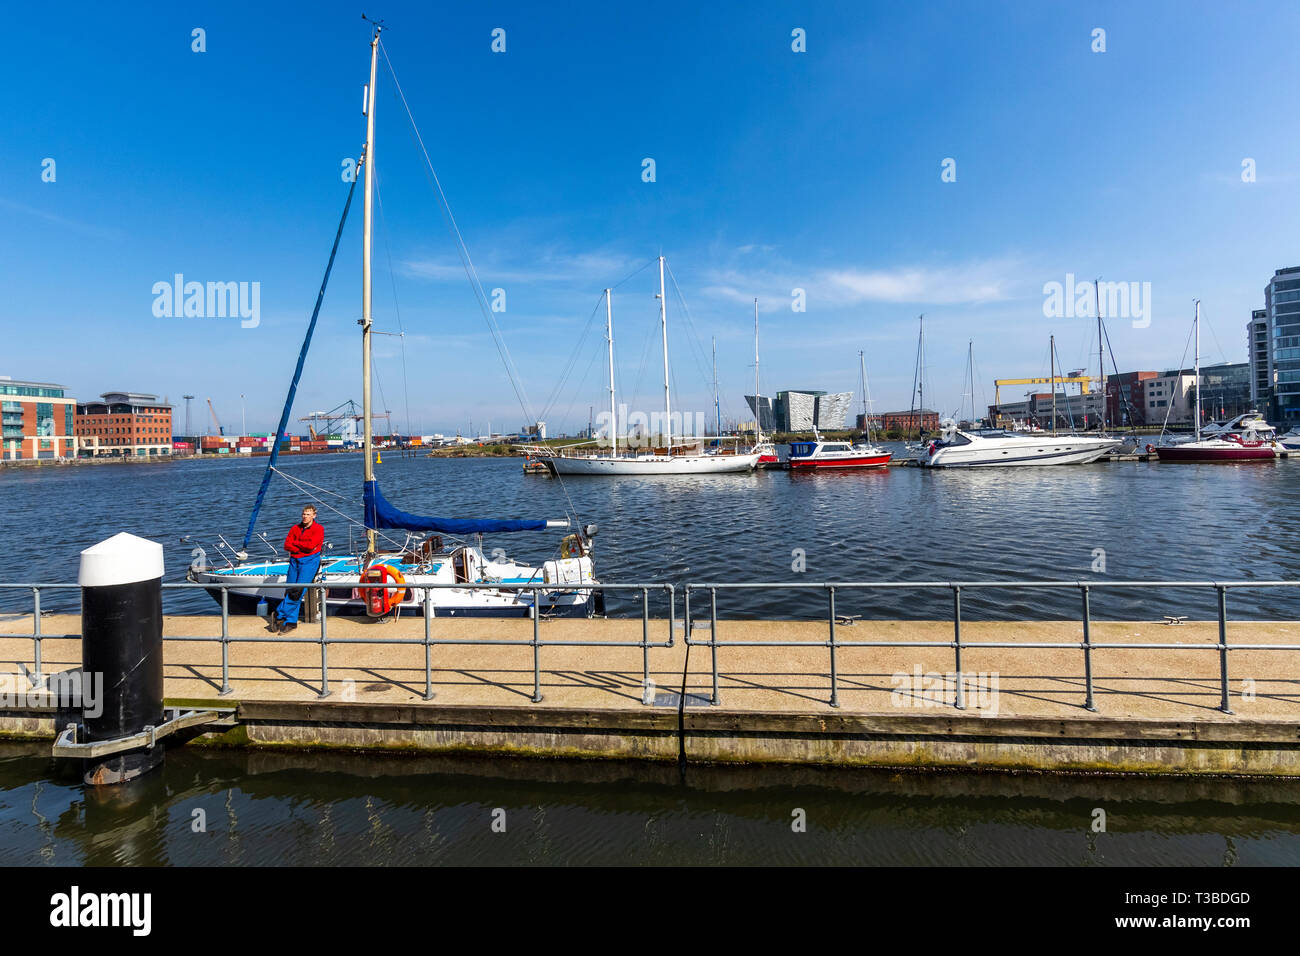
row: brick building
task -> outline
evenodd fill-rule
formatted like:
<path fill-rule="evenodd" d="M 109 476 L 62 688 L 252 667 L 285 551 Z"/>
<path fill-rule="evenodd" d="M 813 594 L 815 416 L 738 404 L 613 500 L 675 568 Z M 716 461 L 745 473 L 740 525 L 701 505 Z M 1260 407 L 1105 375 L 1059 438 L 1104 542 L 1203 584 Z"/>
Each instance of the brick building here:
<path fill-rule="evenodd" d="M 101 393 L 101 401 L 76 404 L 75 434 L 81 455 L 139 457 L 170 455 L 172 451 L 172 406 L 151 394 L 123 392 Z"/>
<path fill-rule="evenodd" d="M 6 376 L 0 376 L 0 457 L 11 459 L 49 458 L 73 455 L 75 446 L 74 425 L 75 400 L 65 397 L 65 386 L 48 383 L 18 381 Z"/>
<path fill-rule="evenodd" d="M 931 432 L 939 428 L 939 413 L 931 410 L 917 410 L 915 411 L 893 411 L 881 413 L 877 419 L 878 427 L 886 431 L 897 431 L 908 433 L 917 431 L 919 427 Z"/>

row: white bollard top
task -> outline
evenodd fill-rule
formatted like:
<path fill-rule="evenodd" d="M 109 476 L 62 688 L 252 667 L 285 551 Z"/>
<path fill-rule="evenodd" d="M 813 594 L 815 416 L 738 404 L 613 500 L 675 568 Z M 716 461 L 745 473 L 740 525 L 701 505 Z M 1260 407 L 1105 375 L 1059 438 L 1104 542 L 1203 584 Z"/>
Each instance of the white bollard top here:
<path fill-rule="evenodd" d="M 81 552 L 78 584 L 83 587 L 98 587 L 127 584 L 161 578 L 164 572 L 163 550 L 162 545 L 123 531 Z"/>

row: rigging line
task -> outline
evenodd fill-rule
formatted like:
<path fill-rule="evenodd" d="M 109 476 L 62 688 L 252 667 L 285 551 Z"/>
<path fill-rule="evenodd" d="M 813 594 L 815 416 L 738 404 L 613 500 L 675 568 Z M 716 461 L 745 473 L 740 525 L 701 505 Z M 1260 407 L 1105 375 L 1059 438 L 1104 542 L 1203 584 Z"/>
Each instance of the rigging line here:
<path fill-rule="evenodd" d="M 617 289 L 628 281 L 633 278 L 646 269 L 657 263 L 657 257 L 651 259 L 618 282 L 612 285 L 611 290 Z"/>
<path fill-rule="evenodd" d="M 324 494 L 328 494 L 343 500 L 353 500 L 344 495 L 339 493 L 333 492 L 307 482 L 303 479 L 292 476 L 284 472 L 280 468 L 272 466 L 272 470 L 288 480 L 292 480 L 311 488 Z"/>
<path fill-rule="evenodd" d="M 382 194 L 379 184 L 379 178 L 376 174 L 374 181 L 376 196 L 378 200 L 380 216 L 381 232 L 383 236 L 393 295 L 396 318 L 399 326 L 399 333 L 402 369 L 403 373 L 403 386 L 405 407 L 406 433 L 409 438 L 411 434 L 409 399 L 409 390 L 405 350 L 405 331 L 401 318 L 391 254 L 382 199 Z"/>
<path fill-rule="evenodd" d="M 310 490 L 300 487 L 303 482 L 280 471 L 281 476 L 302 494 L 343 518 L 347 522 L 364 528 L 364 522 L 358 520 L 331 505 L 323 499 L 312 494 Z M 381 530 L 376 529 L 377 536 L 400 548 L 404 547 L 404 542 L 400 542 L 386 534 Z"/>
<path fill-rule="evenodd" d="M 412 133 L 424 158 L 426 175 L 441 200 L 441 211 L 456 241 L 457 249 L 472 285 L 480 309 L 506 371 L 510 383 L 527 421 L 538 421 L 537 417 L 531 414 L 520 377 L 489 307 L 486 296 L 467 248 L 430 158 L 385 46 L 381 39 L 379 45 L 410 124 Z M 580 524 L 579 516 L 563 479 L 556 474 L 575 521 Z"/>
<path fill-rule="evenodd" d="M 571 421 L 571 415 L 573 406 L 578 402 L 583 389 L 591 375 L 591 371 L 595 363 L 596 358 L 599 357 L 599 352 L 593 351 L 590 359 L 581 379 L 580 379 L 568 406 L 560 420 L 566 423 Z"/>
<path fill-rule="evenodd" d="M 1172 389 L 1167 401 L 1167 405 L 1165 417 L 1162 423 L 1160 437 L 1163 438 L 1174 403 Z M 1189 330 L 1183 353 L 1180 359 L 1179 366 L 1180 376 L 1182 368 L 1185 368 L 1184 363 L 1188 349 L 1191 347 L 1191 342 L 1195 329 L 1195 325 Z"/>
<path fill-rule="evenodd" d="M 253 535 L 258 515 L 268 489 L 272 474 L 271 469 L 278 459 L 280 437 L 286 430 L 289 417 L 328 283 L 332 270 L 356 186 L 355 176 L 350 186 L 322 282 L 295 369 L 273 441 L 267 470 L 263 476 L 250 517 L 243 544 L 244 550 L 248 547 Z"/>
<path fill-rule="evenodd" d="M 1111 356 L 1113 370 L 1117 378 L 1117 390 L 1120 390 L 1120 396 L 1123 400 L 1123 404 L 1129 413 L 1129 425 L 1135 427 L 1134 410 L 1131 402 L 1122 394 L 1122 385 L 1118 380 L 1119 374 L 1117 364 L 1109 337 L 1109 333 L 1108 328 L 1103 321 L 1102 328 L 1107 350 Z M 1132 389 L 1130 385 L 1130 394 Z"/>
<path fill-rule="evenodd" d="M 540 419 L 545 421 L 549 414 L 556 406 L 562 389 L 578 360 L 589 335 L 604 298 L 603 292 L 595 304 L 591 314 L 585 324 L 578 342 L 570 355 L 558 380 L 541 412 Z"/>
<path fill-rule="evenodd" d="M 457 245 L 457 250 L 470 281 L 481 311 L 526 419 L 537 420 L 530 412 L 517 369 L 510 356 L 499 327 L 493 318 L 486 296 L 464 240 L 432 163 L 385 46 L 381 39 L 378 46 L 383 53 L 397 92 L 408 117 L 412 130 L 425 161 L 426 174 L 441 202 L 441 210 Z"/>
<path fill-rule="evenodd" d="M 702 380 L 711 381 L 710 375 L 707 371 L 708 359 L 703 353 L 698 329 L 694 322 L 679 285 L 671 268 L 665 260 L 666 270 L 671 281 L 684 317 L 689 333 L 687 337 L 688 342 L 694 347 L 693 357 Z"/>

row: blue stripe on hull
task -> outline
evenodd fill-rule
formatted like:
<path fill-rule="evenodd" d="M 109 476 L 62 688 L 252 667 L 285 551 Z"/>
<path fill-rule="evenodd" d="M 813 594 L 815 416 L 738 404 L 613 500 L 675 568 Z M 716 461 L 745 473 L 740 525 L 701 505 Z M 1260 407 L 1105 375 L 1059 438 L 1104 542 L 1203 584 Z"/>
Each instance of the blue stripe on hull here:
<path fill-rule="evenodd" d="M 467 606 L 462 608 L 434 607 L 434 618 L 526 618 L 530 616 L 531 603 L 510 606 L 492 607 Z M 280 598 L 276 596 L 261 598 L 231 591 L 228 598 L 229 613 L 240 615 L 255 615 L 257 606 L 262 600 L 266 600 L 268 613 L 273 613 Z M 572 617 L 585 618 L 591 616 L 595 605 L 595 595 L 578 604 L 569 603 L 542 606 L 542 617 Z M 366 616 L 363 603 L 350 601 L 343 604 L 328 603 L 328 616 Z M 423 617 L 423 604 L 416 607 L 402 607 L 402 615 Z M 221 589 L 206 589 L 219 606 L 221 602 Z"/>

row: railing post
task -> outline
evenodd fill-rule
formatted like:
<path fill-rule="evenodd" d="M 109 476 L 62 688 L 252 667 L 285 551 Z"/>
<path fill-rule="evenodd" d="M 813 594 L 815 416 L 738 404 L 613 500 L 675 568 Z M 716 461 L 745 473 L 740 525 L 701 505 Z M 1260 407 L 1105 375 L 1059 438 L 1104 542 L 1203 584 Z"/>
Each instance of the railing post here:
<path fill-rule="evenodd" d="M 829 638 L 830 672 L 831 695 L 829 703 L 831 707 L 839 707 L 837 688 L 836 630 L 835 586 L 828 586 L 829 621 Z"/>
<path fill-rule="evenodd" d="M 1222 585 L 1216 585 L 1218 600 L 1219 643 L 1220 665 L 1221 702 L 1220 709 L 1225 714 L 1233 714 L 1229 702 L 1227 639 L 1226 628 L 1226 587 Z"/>
<path fill-rule="evenodd" d="M 320 620 L 321 668 L 321 689 L 319 697 L 324 698 L 330 696 L 328 680 L 327 639 L 327 603 L 322 596 Z"/>
<path fill-rule="evenodd" d="M 954 610 L 954 643 L 956 678 L 954 705 L 956 709 L 965 709 L 965 702 L 964 683 L 962 671 L 961 648 L 961 586 L 953 586 Z"/>
<path fill-rule="evenodd" d="M 672 584 L 668 584 L 664 586 L 669 596 L 669 608 L 668 647 L 674 646 L 675 638 L 675 604 L 676 598 L 675 589 Z"/>
<path fill-rule="evenodd" d="M 228 600 L 229 588 L 224 585 L 221 589 L 221 616 L 222 686 L 218 696 L 228 696 L 233 692 L 229 682 L 229 617 Z"/>
<path fill-rule="evenodd" d="M 534 703 L 541 702 L 542 698 L 540 687 L 539 635 L 540 614 L 539 609 L 539 592 L 537 588 L 532 588 L 533 600 L 532 608 L 533 626 L 533 640 L 534 690 L 532 699 Z"/>
<path fill-rule="evenodd" d="M 431 597 L 433 588 L 426 588 L 424 599 L 424 630 L 425 638 L 424 647 L 426 686 L 424 698 L 426 701 L 434 699 L 432 683 L 431 650 L 431 620 L 433 612 Z"/>
<path fill-rule="evenodd" d="M 40 587 L 33 587 L 33 597 L 34 619 L 33 627 L 34 657 L 35 670 L 32 678 L 33 686 L 38 687 L 42 686 L 44 682 L 42 672 L 42 635 L 40 591 Z"/>
<path fill-rule="evenodd" d="M 710 587 L 710 593 L 711 601 L 710 638 L 712 669 L 712 696 L 711 705 L 720 706 L 719 677 L 717 659 L 717 628 L 716 587 Z"/>
<path fill-rule="evenodd" d="M 643 632 L 642 636 L 643 666 L 642 703 L 647 706 L 653 704 L 654 695 L 650 693 L 649 658 L 649 608 L 648 587 L 642 587 Z"/>
<path fill-rule="evenodd" d="M 1083 637 L 1085 676 L 1086 698 L 1084 708 L 1091 712 L 1097 712 L 1094 697 L 1091 656 L 1092 650 L 1090 635 L 1090 588 L 1086 585 L 1082 585 L 1081 590 L 1083 625 Z"/>

